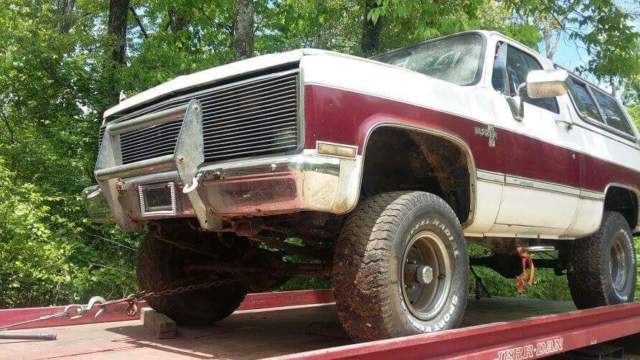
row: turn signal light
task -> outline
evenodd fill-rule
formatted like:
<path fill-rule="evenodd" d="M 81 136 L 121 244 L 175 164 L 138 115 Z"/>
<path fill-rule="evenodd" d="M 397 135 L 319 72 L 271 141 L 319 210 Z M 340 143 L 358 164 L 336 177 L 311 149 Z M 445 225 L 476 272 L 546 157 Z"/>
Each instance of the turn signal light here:
<path fill-rule="evenodd" d="M 350 158 L 355 158 L 357 154 L 357 147 L 353 146 L 336 144 L 323 142 L 317 142 L 317 150 L 319 154 L 330 155 L 339 157 Z"/>

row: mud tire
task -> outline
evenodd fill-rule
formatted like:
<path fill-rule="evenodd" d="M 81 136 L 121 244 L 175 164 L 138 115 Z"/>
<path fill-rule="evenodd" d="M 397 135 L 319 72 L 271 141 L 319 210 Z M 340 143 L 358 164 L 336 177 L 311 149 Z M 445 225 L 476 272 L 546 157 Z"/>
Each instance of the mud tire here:
<path fill-rule="evenodd" d="M 636 284 L 636 260 L 632 233 L 627 221 L 619 212 L 606 211 L 603 216 L 602 222 L 599 230 L 587 238 L 576 240 L 571 244 L 569 263 L 567 274 L 570 291 L 575 305 L 579 309 L 583 309 L 601 306 L 630 302 L 634 301 L 634 296 Z M 625 271 L 620 272 L 618 276 L 623 275 L 622 284 L 616 290 L 612 266 L 614 259 L 614 253 L 622 252 L 624 257 Z M 611 251 L 617 242 L 618 251 Z"/>
<path fill-rule="evenodd" d="M 188 226 L 183 222 L 176 222 L 170 224 L 151 226 L 147 235 L 141 243 L 138 258 L 136 275 L 139 289 L 152 290 L 169 288 L 182 283 L 193 283 L 204 282 L 218 278 L 215 274 L 196 274 L 186 273 L 183 269 L 185 265 L 201 263 L 212 260 L 207 257 L 183 250 L 161 240 L 163 238 L 176 242 L 182 241 L 189 237 L 199 237 L 199 232 Z M 198 290 L 182 294 L 148 299 L 147 303 L 154 309 L 170 317 L 179 324 L 190 325 L 200 325 L 209 324 L 223 319 L 230 315 L 241 303 L 247 292 L 247 287 L 241 283 L 236 282 L 230 284 Z"/>
<path fill-rule="evenodd" d="M 417 334 L 453 328 L 459 325 L 467 303 L 468 261 L 462 228 L 454 212 L 444 200 L 432 194 L 423 192 L 391 192 L 377 195 L 364 200 L 349 216 L 342 230 L 335 248 L 333 279 L 338 316 L 345 330 L 353 339 L 364 341 Z M 434 317 L 428 320 L 420 319 L 409 310 L 403 294 L 403 280 L 402 263 L 413 236 L 426 230 L 438 235 L 446 247 L 446 254 L 453 265 L 450 290 L 444 298 L 444 304 Z"/>

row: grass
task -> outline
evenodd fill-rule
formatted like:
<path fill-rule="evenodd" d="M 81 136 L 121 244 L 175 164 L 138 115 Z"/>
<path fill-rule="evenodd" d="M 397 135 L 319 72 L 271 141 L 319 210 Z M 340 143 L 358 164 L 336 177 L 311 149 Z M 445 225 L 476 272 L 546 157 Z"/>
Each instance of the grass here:
<path fill-rule="evenodd" d="M 482 279 L 492 296 L 515 297 L 523 297 L 554 300 L 571 301 L 566 275 L 557 276 L 552 269 L 537 269 L 537 283 L 533 286 L 527 286 L 525 292 L 521 294 L 517 293 L 514 279 L 507 279 L 490 269 L 482 267 L 475 267 L 475 270 Z M 306 278 L 294 277 L 281 286 L 278 290 L 284 291 L 289 290 L 316 289 L 327 289 L 331 287 L 331 283 L 330 279 L 324 278 Z M 477 256 L 486 254 L 486 250 L 479 246 L 471 244 L 469 248 L 470 255 Z M 640 266 L 637 267 L 637 283 L 635 297 L 636 301 L 640 301 Z M 637 259 L 640 259 L 640 238 L 635 239 L 636 244 L 635 249 Z M 475 285 L 474 278 L 470 275 L 470 290 L 473 291 Z"/>

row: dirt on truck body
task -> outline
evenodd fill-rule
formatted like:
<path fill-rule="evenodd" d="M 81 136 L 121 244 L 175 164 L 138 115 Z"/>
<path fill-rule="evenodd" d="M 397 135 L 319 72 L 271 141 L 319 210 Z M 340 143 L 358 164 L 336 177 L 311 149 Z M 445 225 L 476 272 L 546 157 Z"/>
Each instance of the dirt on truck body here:
<path fill-rule="evenodd" d="M 437 39 L 367 59 L 322 50 L 304 49 L 256 57 L 177 78 L 127 99 L 105 112 L 95 173 L 97 185 L 84 191 L 94 220 L 114 223 L 126 231 L 149 230 L 140 250 L 137 274 L 140 288 L 151 290 L 188 282 L 210 284 L 197 290 L 149 300 L 149 305 L 182 323 L 199 324 L 221 320 L 236 310 L 246 293 L 276 288 L 293 276 L 332 277 L 338 316 L 347 333 L 355 339 L 369 340 L 450 329 L 460 323 L 466 306 L 469 264 L 489 266 L 506 277 L 519 277 L 522 286 L 533 278 L 520 265 L 537 252 L 548 252 L 551 258 L 537 264 L 567 274 L 575 305 L 584 308 L 632 301 L 636 282 L 636 262 L 632 236 L 638 232 L 638 197 L 640 186 L 638 132 L 614 97 L 515 41 L 495 32 L 472 31 Z M 492 256 L 469 259 L 466 248 L 469 241 L 490 248 Z"/>

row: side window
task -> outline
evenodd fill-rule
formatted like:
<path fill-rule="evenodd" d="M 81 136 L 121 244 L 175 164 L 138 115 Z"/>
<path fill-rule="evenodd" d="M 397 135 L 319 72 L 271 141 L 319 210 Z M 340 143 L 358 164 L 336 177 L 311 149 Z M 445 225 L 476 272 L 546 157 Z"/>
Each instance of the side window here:
<path fill-rule="evenodd" d="M 542 66 L 537 61 L 534 57 L 518 49 L 506 44 L 501 43 L 497 49 L 492 76 L 492 82 L 495 89 L 508 96 L 515 96 L 519 85 L 525 82 L 529 72 L 533 70 L 541 70 Z M 524 96 L 523 101 L 555 113 L 559 113 L 558 105 L 555 98 L 533 99 Z"/>
<path fill-rule="evenodd" d="M 603 122 L 596 104 L 589 91 L 586 84 L 577 81 L 573 78 L 571 76 L 567 82 L 569 92 L 576 106 L 580 112 L 590 118 L 599 122 Z"/>
<path fill-rule="evenodd" d="M 597 89 L 592 89 L 595 98 L 602 111 L 606 123 L 610 126 L 614 128 L 630 135 L 635 135 L 623 112 L 615 99 Z"/>
<path fill-rule="evenodd" d="M 492 82 L 493 88 L 497 90 L 506 95 L 507 95 L 507 88 L 506 65 L 508 44 L 504 43 L 499 43 L 496 52 L 494 60 L 494 64 L 492 74 Z"/>

